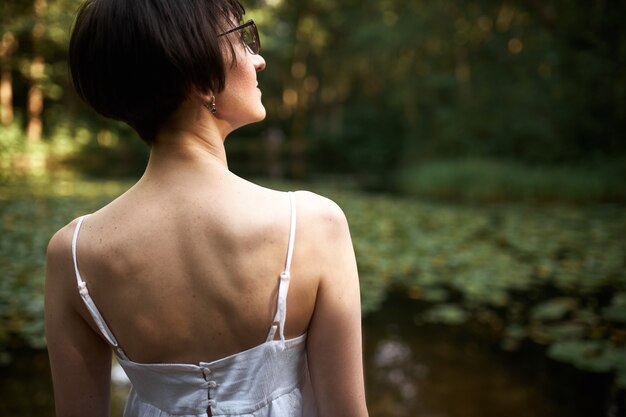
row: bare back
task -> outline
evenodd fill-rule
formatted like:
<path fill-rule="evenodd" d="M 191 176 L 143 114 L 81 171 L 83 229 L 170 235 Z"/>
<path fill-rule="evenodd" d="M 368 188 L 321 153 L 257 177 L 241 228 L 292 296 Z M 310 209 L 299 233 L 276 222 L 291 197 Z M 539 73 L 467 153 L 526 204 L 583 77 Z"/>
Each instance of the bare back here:
<path fill-rule="evenodd" d="M 130 358 L 138 362 L 197 362 L 217 359 L 256 346 L 264 341 L 275 311 L 279 275 L 284 266 L 289 234 L 290 208 L 287 194 L 256 186 L 229 174 L 212 184 L 191 183 L 185 188 L 169 184 L 142 182 L 108 206 L 90 216 L 83 224 L 77 245 L 77 257 L 80 271 L 89 288 L 90 293 L 119 343 Z M 315 306 L 319 274 L 313 262 L 302 255 L 316 250 L 306 239 L 313 228 L 307 225 L 307 202 L 313 196 L 298 192 L 301 211 L 295 243 L 292 284 L 289 292 L 286 337 L 291 338 L 306 332 Z M 83 315 L 93 328 L 93 323 L 85 310 Z"/>
<path fill-rule="evenodd" d="M 265 342 L 276 311 L 280 274 L 284 270 L 290 231 L 290 202 L 288 194 L 259 187 L 209 163 L 192 167 L 190 160 L 169 158 L 154 172 L 149 166 L 143 178 L 127 192 L 100 210 L 83 219 L 76 245 L 77 267 L 91 297 L 126 356 L 138 364 L 195 364 L 212 361 L 259 346 Z M 287 339 L 305 340 L 308 368 L 319 415 L 366 416 L 362 364 L 358 274 L 346 218 L 335 202 L 311 193 L 296 192 L 297 217 L 284 334 Z M 79 295 L 72 256 L 72 241 L 77 221 L 59 230 L 50 241 L 46 274 L 46 332 L 59 416 L 86 415 L 103 416 L 108 414 L 111 350 Z M 77 400 L 77 391 L 86 393 Z"/>

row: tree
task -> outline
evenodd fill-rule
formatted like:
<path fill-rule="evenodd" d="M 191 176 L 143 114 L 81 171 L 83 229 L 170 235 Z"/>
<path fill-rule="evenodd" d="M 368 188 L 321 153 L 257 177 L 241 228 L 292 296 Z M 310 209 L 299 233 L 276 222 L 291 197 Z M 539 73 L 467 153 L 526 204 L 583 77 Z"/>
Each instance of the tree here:
<path fill-rule="evenodd" d="M 28 114 L 27 137 L 30 143 L 36 143 L 40 141 L 43 127 L 42 117 L 43 107 L 43 94 L 41 82 L 44 75 L 45 61 L 41 50 L 46 29 L 43 20 L 46 14 L 48 5 L 46 0 L 34 0 L 33 6 L 36 18 L 35 23 L 32 29 L 34 55 L 31 62 L 29 75 L 31 84 L 28 94 L 28 99 L 27 108 Z"/>

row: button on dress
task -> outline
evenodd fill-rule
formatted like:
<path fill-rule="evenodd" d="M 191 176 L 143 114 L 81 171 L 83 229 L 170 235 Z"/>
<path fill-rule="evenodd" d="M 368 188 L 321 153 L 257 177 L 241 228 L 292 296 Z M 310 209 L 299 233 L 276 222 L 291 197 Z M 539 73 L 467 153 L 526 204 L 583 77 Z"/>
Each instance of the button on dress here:
<path fill-rule="evenodd" d="M 131 381 L 132 388 L 126 403 L 124 417 L 206 417 L 210 416 L 255 417 L 316 417 L 317 413 L 310 381 L 306 356 L 306 333 L 293 339 L 284 339 L 287 294 L 290 280 L 290 267 L 295 237 L 296 219 L 295 193 L 288 192 L 291 208 L 291 224 L 285 268 L 280 276 L 276 313 L 265 343 L 252 348 L 215 361 L 194 364 L 172 363 L 161 363 L 151 364 L 134 362 L 128 358 L 120 346 L 91 298 L 78 269 L 76 245 L 81 225 L 86 216 L 80 218 L 75 229 L 72 241 L 72 254 L 79 292 L 97 327 L 114 350 L 118 361 Z M 275 340 L 275 331 L 279 332 L 280 339 Z"/>

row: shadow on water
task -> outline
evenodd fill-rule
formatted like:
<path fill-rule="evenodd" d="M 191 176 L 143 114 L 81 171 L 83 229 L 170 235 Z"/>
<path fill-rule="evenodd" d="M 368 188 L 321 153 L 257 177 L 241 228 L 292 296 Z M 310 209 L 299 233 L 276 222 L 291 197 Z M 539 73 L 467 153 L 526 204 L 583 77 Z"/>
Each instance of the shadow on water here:
<path fill-rule="evenodd" d="M 529 344 L 514 352 L 503 352 L 494 340 L 478 328 L 471 326 L 415 325 L 414 318 L 421 308 L 419 304 L 395 292 L 389 296 L 378 312 L 368 315 L 364 321 L 364 356 L 370 417 L 614 417 L 620 416 L 621 412 L 613 413 L 608 410 L 610 380 L 609 375 L 586 373 L 548 359 L 540 346 Z M 52 393 L 47 353 L 43 351 L 23 350 L 14 354 L 11 365 L 0 368 L 0 415 L 15 417 L 37 416 L 42 417 L 54 416 Z M 117 374 L 114 366 L 111 416 L 121 417 L 128 386 L 123 383 L 123 375 Z"/>

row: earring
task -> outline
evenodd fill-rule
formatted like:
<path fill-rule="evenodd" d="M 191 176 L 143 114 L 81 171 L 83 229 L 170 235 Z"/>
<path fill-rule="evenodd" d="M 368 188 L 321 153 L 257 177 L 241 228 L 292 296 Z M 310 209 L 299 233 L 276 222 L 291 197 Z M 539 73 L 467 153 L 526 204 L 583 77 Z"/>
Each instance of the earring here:
<path fill-rule="evenodd" d="M 216 113 L 216 109 L 215 96 L 213 95 L 210 102 L 207 102 L 203 103 L 203 105 L 209 112 L 213 114 Z"/>

